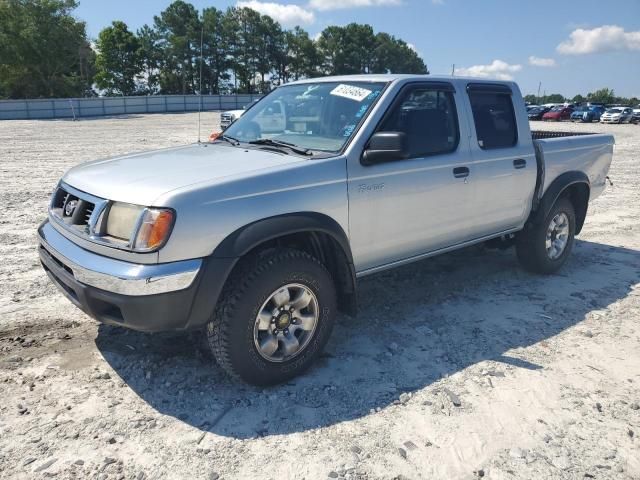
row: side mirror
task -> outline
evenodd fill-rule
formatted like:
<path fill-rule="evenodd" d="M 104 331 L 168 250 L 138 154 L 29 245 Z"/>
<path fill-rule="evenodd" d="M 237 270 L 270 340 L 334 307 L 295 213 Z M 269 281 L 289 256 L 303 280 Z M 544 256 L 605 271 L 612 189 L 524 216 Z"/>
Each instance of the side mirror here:
<path fill-rule="evenodd" d="M 408 152 L 406 136 L 405 132 L 376 132 L 370 139 L 362 155 L 362 165 L 371 165 L 391 161 L 406 159 L 408 156 Z"/>

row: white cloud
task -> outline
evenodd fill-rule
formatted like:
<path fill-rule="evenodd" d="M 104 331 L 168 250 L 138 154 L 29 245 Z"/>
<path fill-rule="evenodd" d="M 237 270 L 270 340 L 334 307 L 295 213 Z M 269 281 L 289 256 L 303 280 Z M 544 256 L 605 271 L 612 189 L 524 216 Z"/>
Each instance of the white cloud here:
<path fill-rule="evenodd" d="M 544 67 L 552 67 L 556 66 L 556 64 L 555 59 L 551 58 L 543 58 L 534 56 L 530 56 L 528 60 L 529 64 L 533 66 Z"/>
<path fill-rule="evenodd" d="M 309 7 L 321 11 L 333 10 L 360 7 L 391 6 L 397 6 L 402 4 L 402 0 L 309 0 Z"/>
<path fill-rule="evenodd" d="M 286 26 L 293 26 L 303 24 L 310 24 L 314 23 L 315 19 L 314 13 L 297 5 L 291 4 L 282 4 L 271 2 L 264 2 L 257 0 L 242 0 L 237 2 L 237 6 L 241 8 L 246 7 L 268 16 Z"/>
<path fill-rule="evenodd" d="M 511 65 L 501 60 L 496 59 L 491 64 L 485 65 L 476 65 L 466 68 L 456 68 L 455 73 L 457 75 L 488 78 L 493 78 L 501 80 L 513 80 L 513 74 L 521 70 L 522 66 L 518 64 Z"/>
<path fill-rule="evenodd" d="M 570 34 L 569 39 L 561 43 L 557 47 L 557 51 L 562 54 L 569 55 L 578 55 L 605 52 L 619 50 L 626 50 L 635 51 L 640 50 L 640 31 L 626 32 L 622 27 L 615 25 L 605 25 L 591 29 L 584 29 L 580 28 L 576 29 Z"/>

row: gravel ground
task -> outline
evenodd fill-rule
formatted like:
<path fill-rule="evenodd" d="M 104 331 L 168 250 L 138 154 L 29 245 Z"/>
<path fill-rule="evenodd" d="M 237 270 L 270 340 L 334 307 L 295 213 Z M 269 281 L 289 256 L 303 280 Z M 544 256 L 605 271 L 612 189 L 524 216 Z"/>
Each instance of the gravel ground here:
<path fill-rule="evenodd" d="M 78 121 L 0 121 L 0 352 L 0 478 L 142 478 L 387 479 L 557 478 L 640 479 L 640 125 L 539 124 L 535 128 L 613 132 L 617 142 L 611 176 L 614 183 L 592 206 L 570 263 L 556 276 L 542 278 L 519 269 L 513 251 L 492 251 L 476 247 L 434 258 L 361 280 L 361 312 L 356 319 L 341 317 L 323 358 L 307 375 L 281 387 L 261 390 L 230 382 L 210 359 L 203 357 L 188 335 L 149 335 L 99 325 L 70 304 L 48 280 L 37 262 L 35 229 L 45 215 L 48 195 L 65 169 L 89 159 L 195 141 L 196 114 L 135 116 Z M 204 135 L 217 125 L 218 114 L 203 114 Z"/>

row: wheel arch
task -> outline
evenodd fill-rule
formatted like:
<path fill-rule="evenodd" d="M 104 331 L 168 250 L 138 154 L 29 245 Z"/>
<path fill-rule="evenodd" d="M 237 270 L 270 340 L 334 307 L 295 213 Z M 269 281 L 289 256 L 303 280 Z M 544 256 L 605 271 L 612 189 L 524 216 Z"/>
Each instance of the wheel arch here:
<path fill-rule="evenodd" d="M 560 175 L 552 182 L 544 193 L 535 210 L 531 215 L 529 222 L 540 222 L 544 220 L 553 206 L 559 198 L 566 196 L 572 202 L 576 216 L 576 234 L 580 233 L 585 221 L 590 195 L 590 183 L 586 173 L 579 171 L 569 171 Z"/>
<path fill-rule="evenodd" d="M 339 309 L 347 314 L 355 315 L 357 311 L 357 295 L 355 270 L 349 240 L 341 226 L 332 218 L 326 215 L 314 212 L 298 212 L 274 216 L 253 222 L 238 229 L 225 238 L 216 248 L 211 256 L 215 258 L 240 258 L 270 248 L 276 248 L 280 246 L 296 248 L 307 252 L 320 260 L 330 272 L 335 282 Z"/>

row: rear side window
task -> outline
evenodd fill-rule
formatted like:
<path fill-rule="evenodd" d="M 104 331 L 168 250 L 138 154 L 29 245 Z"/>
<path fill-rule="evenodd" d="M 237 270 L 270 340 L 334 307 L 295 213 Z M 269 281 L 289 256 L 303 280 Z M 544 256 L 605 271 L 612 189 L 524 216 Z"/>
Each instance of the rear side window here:
<path fill-rule="evenodd" d="M 510 94 L 504 93 L 499 93 L 480 91 L 470 91 L 469 94 L 478 142 L 479 146 L 484 149 L 492 149 L 509 147 L 514 146 L 517 142 L 517 127 L 513 105 Z"/>
<path fill-rule="evenodd" d="M 428 86 L 411 86 L 400 94 L 400 98 L 387 113 L 377 131 L 402 132 L 406 133 L 409 152 L 409 158 L 414 158 L 451 152 L 457 148 L 459 140 L 459 132 L 456 109 L 452 92 L 439 90 Z"/>

